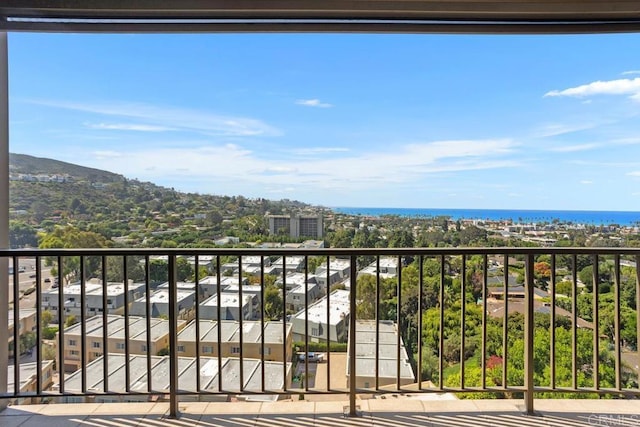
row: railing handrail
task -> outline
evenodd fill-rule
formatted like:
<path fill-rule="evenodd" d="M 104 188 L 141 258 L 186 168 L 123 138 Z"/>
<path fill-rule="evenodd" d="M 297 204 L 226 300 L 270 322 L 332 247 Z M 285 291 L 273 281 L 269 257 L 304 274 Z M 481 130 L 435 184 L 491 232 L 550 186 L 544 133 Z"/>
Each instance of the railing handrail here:
<path fill-rule="evenodd" d="M 640 248 L 620 247 L 475 247 L 453 247 L 439 248 L 411 247 L 409 248 L 70 248 L 16 248 L 0 249 L 0 257 L 28 257 L 105 255 L 122 256 L 150 255 L 169 256 L 194 256 L 199 255 L 242 256 L 258 256 L 267 254 L 271 256 L 285 255 L 290 256 L 342 256 L 347 257 L 352 255 L 363 256 L 379 256 L 418 255 L 433 256 L 442 255 L 519 255 L 538 254 L 561 255 L 640 255 Z"/>
<path fill-rule="evenodd" d="M 168 389 L 159 389 L 151 384 L 151 373 L 150 334 L 146 337 L 148 385 L 146 391 L 134 390 L 131 384 L 133 379 L 130 375 L 128 362 L 124 364 L 126 386 L 122 392 L 111 390 L 108 385 L 108 359 L 113 358 L 104 344 L 103 358 L 104 392 L 94 390 L 87 382 L 87 352 L 91 351 L 84 329 L 80 339 L 81 352 L 72 359 L 81 361 L 82 387 L 75 393 L 66 388 L 63 374 L 65 357 L 64 327 L 60 328 L 58 339 L 58 356 L 61 366 L 57 368 L 61 373 L 59 393 L 44 391 L 40 370 L 43 361 L 41 348 L 37 350 L 37 377 L 36 392 L 21 392 L 14 385 L 14 393 L 0 393 L 0 398 L 54 397 L 77 396 L 83 397 L 98 396 L 143 396 L 166 394 L 171 398 L 170 413 L 176 417 L 178 413 L 178 395 L 208 395 L 219 394 L 240 395 L 271 394 L 275 395 L 304 394 L 349 394 L 349 415 L 356 415 L 356 393 L 380 393 L 408 391 L 406 379 L 401 372 L 401 356 L 408 365 L 410 357 L 415 355 L 414 347 L 410 352 L 401 346 L 417 344 L 419 360 L 416 377 L 411 371 L 412 381 L 419 383 L 417 392 L 452 392 L 517 393 L 524 396 L 526 412 L 533 413 L 534 394 L 539 392 L 560 393 L 566 392 L 575 393 L 611 394 L 629 397 L 640 397 L 640 389 L 625 379 L 624 386 L 622 380 L 623 368 L 621 350 L 628 346 L 622 340 L 622 330 L 621 313 L 623 308 L 627 310 L 632 306 L 622 307 L 620 300 L 622 283 L 621 278 L 622 256 L 631 257 L 636 266 L 635 284 L 626 271 L 625 286 L 633 285 L 638 308 L 640 304 L 640 248 L 583 247 L 458 247 L 436 248 L 280 248 L 86 248 L 64 249 L 51 248 L 41 249 L 0 249 L 0 259 L 12 259 L 15 267 L 21 265 L 23 258 L 33 258 L 36 262 L 34 274 L 36 295 L 36 334 L 38 343 L 42 333 L 41 312 L 48 307 L 42 300 L 43 287 L 42 264 L 48 257 L 54 258 L 59 266 L 64 265 L 68 257 L 80 257 L 79 270 L 80 280 L 83 284 L 90 277 L 85 277 L 91 257 L 101 257 L 101 267 L 94 266 L 92 271 L 100 271 L 102 278 L 102 319 L 106 318 L 107 313 L 106 292 L 108 284 L 106 280 L 107 257 L 121 257 L 121 263 L 125 295 L 124 302 L 125 332 L 124 360 L 129 360 L 132 341 L 128 330 L 129 322 L 128 301 L 127 257 L 144 256 L 147 311 L 148 319 L 150 310 L 150 281 L 149 277 L 150 257 L 154 255 L 166 256 L 168 267 L 168 310 L 170 350 L 168 356 L 170 376 Z M 282 289 L 277 291 L 282 299 L 282 306 L 275 314 L 283 326 L 281 347 L 282 353 L 282 389 L 270 390 L 265 386 L 265 361 L 278 359 L 265 359 L 265 340 L 262 334 L 260 356 L 245 356 L 251 350 L 243 345 L 244 333 L 243 323 L 244 315 L 239 315 L 239 374 L 240 385 L 222 386 L 222 358 L 227 358 L 226 365 L 236 358 L 234 350 L 230 349 L 232 356 L 223 356 L 221 333 L 221 305 L 217 304 L 217 356 L 206 356 L 200 352 L 201 339 L 199 329 L 200 321 L 207 318 L 196 315 L 196 333 L 194 341 L 196 348 L 196 372 L 200 372 L 201 359 L 217 357 L 218 389 L 201 387 L 199 373 L 195 390 L 178 386 L 179 376 L 180 348 L 178 321 L 179 313 L 177 263 L 179 257 L 195 257 L 195 271 L 199 273 L 199 256 L 212 255 L 217 283 L 221 283 L 221 256 L 239 257 L 237 282 L 242 284 L 243 257 L 260 256 L 261 264 L 259 277 L 261 290 L 260 298 L 261 304 L 259 319 L 262 323 L 261 333 L 265 334 L 264 323 L 266 319 L 265 280 L 265 257 L 283 257 L 283 264 L 277 275 L 282 277 Z M 331 318 L 336 314 L 329 302 L 330 288 L 329 270 L 334 262 L 342 265 L 348 261 L 348 281 L 344 282 L 350 288 L 348 300 L 348 311 L 337 313 L 347 317 L 340 324 L 344 331 L 348 331 L 348 350 L 347 371 L 348 383 L 345 388 L 332 386 L 327 373 L 327 389 L 310 388 L 306 377 L 309 373 L 309 358 L 304 356 L 303 369 L 297 372 L 304 384 L 296 387 L 288 387 L 294 369 L 288 370 L 288 365 L 295 365 L 288 352 L 291 348 L 288 330 L 295 336 L 293 325 L 298 316 L 289 317 L 286 307 L 287 295 L 287 276 L 286 259 L 294 256 L 304 257 L 304 272 L 305 282 L 309 279 L 311 257 L 320 257 L 326 264 L 326 338 L 324 332 L 309 332 L 309 310 L 312 306 L 309 296 L 309 288 L 305 287 L 304 332 L 298 332 L 298 337 L 303 336 L 303 349 L 306 355 L 309 350 L 310 338 L 318 339 L 325 346 L 329 360 L 331 350 L 332 327 Z M 549 385 L 536 384 L 537 380 L 534 376 L 535 365 L 534 342 L 539 331 L 535 314 L 537 305 L 535 291 L 539 287 L 546 288 L 539 283 L 537 255 L 544 255 L 550 262 L 548 274 L 551 288 L 550 299 L 550 320 L 546 332 L 550 335 L 549 354 L 552 374 Z M 585 331 L 578 333 L 578 321 L 583 314 L 578 312 L 578 269 L 578 261 L 592 266 L 593 294 L 592 314 L 594 321 L 588 332 L 593 342 L 593 363 L 583 361 L 578 364 L 578 337 L 585 339 Z M 371 319 L 375 320 L 375 387 L 366 382 L 362 387 L 360 373 L 356 374 L 356 354 L 365 343 L 357 343 L 356 320 Z M 613 310 L 614 320 L 607 335 L 611 340 L 612 351 L 602 357 L 598 349 L 605 347 L 599 343 L 606 337 L 600 332 L 598 319 L 599 307 L 598 296 L 605 280 L 600 278 L 598 266 L 604 261 L 614 263 L 612 282 L 607 284 L 614 291 Z M 482 286 L 482 301 L 478 300 L 478 306 L 482 306 L 482 329 L 481 386 L 471 385 L 466 376 L 465 363 L 472 358 L 466 355 L 467 343 L 472 344 L 467 333 L 467 322 L 470 318 L 469 332 L 478 328 L 478 320 L 473 317 L 478 315 L 478 309 L 473 310 L 474 298 L 478 298 L 478 286 Z M 525 353 L 517 356 L 509 347 L 510 332 L 508 327 L 514 324 L 509 318 L 509 309 L 519 304 L 508 300 L 516 296 L 515 289 L 509 290 L 507 285 L 515 271 L 519 271 L 524 280 L 522 304 L 524 308 L 523 325 L 519 327 L 522 333 Z M 395 322 L 395 370 L 395 389 L 391 390 L 379 383 L 379 379 L 390 377 L 380 373 L 380 362 L 390 358 L 381 354 L 381 342 L 389 343 L 389 338 L 380 339 L 381 325 L 386 319 Z M 564 380 L 572 382 L 572 386 L 555 383 L 556 334 L 570 334 L 572 359 L 571 378 Z M 430 389 L 422 388 L 422 356 L 423 340 L 430 332 L 438 341 L 431 356 L 438 358 L 438 385 Z M 444 327 L 449 328 L 447 339 L 458 337 L 460 343 L 453 342 L 449 347 L 457 347 L 460 353 L 453 357 L 456 361 L 446 360 L 451 364 L 459 362 L 459 386 L 455 387 L 443 384 L 444 371 L 443 367 L 445 338 Z M 501 322 L 502 341 L 500 353 L 500 344 L 488 353 L 487 325 L 498 325 L 493 321 L 488 321 L 487 300 L 492 296 L 503 301 L 501 308 L 503 312 L 496 321 Z M 557 314 L 555 307 L 560 297 L 556 295 L 556 276 L 561 271 L 556 262 L 562 259 L 566 265 L 562 268 L 566 277 L 570 271 L 571 277 L 566 279 L 573 286 L 568 294 L 571 300 L 571 311 L 566 315 Z M 368 301 L 368 297 L 373 298 L 374 289 L 369 289 L 370 295 L 359 293 L 368 291 L 360 288 L 358 263 L 368 257 L 372 257 L 366 261 L 369 265 L 375 259 L 375 277 L 375 301 Z M 496 275 L 503 280 L 504 296 L 489 293 L 488 277 L 489 256 L 500 255 L 498 266 L 503 270 Z M 380 260 L 386 257 L 392 258 L 397 262 L 393 280 L 385 280 L 386 294 L 384 303 L 387 304 L 383 315 L 381 308 L 381 289 L 383 285 L 380 268 Z M 262 390 L 248 389 L 243 366 L 253 366 L 250 357 L 256 357 L 261 365 Z M 60 286 L 58 293 L 57 323 L 62 326 L 66 316 L 62 306 L 64 290 L 62 268 L 58 268 L 57 277 Z M 522 355 L 524 364 L 522 382 L 507 375 L 507 361 L 519 360 Z M 490 376 L 487 355 L 501 356 L 502 380 Z M 437 330 L 426 330 L 423 325 L 423 305 L 430 310 L 436 308 L 439 321 L 430 325 Z M 404 278 L 411 276 L 404 261 L 408 259 L 419 263 L 419 283 L 406 282 L 406 290 Z M 611 381 L 600 383 L 599 365 L 603 366 L 608 363 L 612 366 L 615 377 L 615 387 Z M 436 290 L 431 283 L 431 297 L 439 300 L 428 305 L 423 283 L 429 277 L 439 281 Z M 592 369 L 593 388 L 578 382 L 578 374 L 586 369 Z M 22 365 L 16 353 L 19 332 L 15 327 L 12 334 L 14 344 L 14 359 L 18 367 Z M 423 268 L 427 259 L 436 260 L 438 267 L 425 276 Z M 14 275 L 11 284 L 15 298 L 21 291 L 19 275 Z M 197 314 L 200 302 L 200 281 L 196 279 L 194 288 L 197 296 L 195 302 Z M 374 316 L 369 312 L 360 311 L 360 304 L 373 304 Z M 14 304 L 12 311 L 16 322 L 19 317 L 20 304 Z M 86 290 L 81 286 L 81 308 L 86 306 Z M 561 316 L 569 318 L 570 326 L 563 325 L 557 321 Z M 458 278 L 460 290 L 455 293 L 448 292 L 455 286 L 454 278 Z M 640 336 L 640 319 L 636 311 L 637 327 L 636 344 Z M 243 289 L 241 285 L 237 290 L 239 304 L 242 304 Z M 218 286 L 212 293 L 220 300 L 222 286 Z M 88 314 L 84 310 L 79 314 L 82 326 Z M 510 265 L 511 256 L 518 257 L 518 266 Z M 419 327 L 410 323 L 419 312 Z M 19 384 L 20 374 L 18 369 L 14 373 L 15 384 Z M 107 341 L 107 326 L 103 325 L 103 343 Z M 0 316 L 7 312 L 7 305 L 0 307 Z M 5 361 L 0 361 L 0 369 L 6 369 Z M 451 308 L 456 310 L 448 312 L 446 324 L 444 313 Z M 404 307 L 405 299 L 413 298 L 409 304 Z M 481 280 L 474 278 L 474 274 L 482 274 Z M 462 261 L 459 263 L 450 263 L 450 259 Z M 492 378 L 496 385 L 487 383 Z M 471 354 L 478 353 L 474 346 Z M 516 295 L 522 295 L 522 290 L 518 290 Z M 78 345 L 69 343 L 70 348 Z M 346 261 L 335 259 L 344 257 Z M 469 371 L 474 367 L 468 364 Z M 434 289 L 439 295 L 433 295 Z M 372 377 L 365 373 L 363 377 Z M 431 359 L 432 366 L 436 363 Z M 493 330 L 494 334 L 500 330 Z M 336 342 L 338 334 L 336 329 Z"/>

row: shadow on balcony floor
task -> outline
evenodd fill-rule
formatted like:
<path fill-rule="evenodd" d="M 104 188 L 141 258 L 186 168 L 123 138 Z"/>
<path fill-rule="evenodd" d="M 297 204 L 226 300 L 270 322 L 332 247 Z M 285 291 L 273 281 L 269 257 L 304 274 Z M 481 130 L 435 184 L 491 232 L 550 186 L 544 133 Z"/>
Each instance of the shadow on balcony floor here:
<path fill-rule="evenodd" d="M 70 426 L 97 427 L 162 427 L 166 426 L 183 427 L 254 427 L 330 426 L 359 427 L 369 426 L 392 427 L 433 426 L 465 427 L 470 426 L 497 427 L 523 427 L 552 426 L 567 427 L 590 426 L 640 426 L 640 400 L 552 400 L 536 401 L 536 416 L 527 416 L 522 411 L 522 402 L 513 400 L 463 401 L 425 401 L 405 399 L 390 401 L 379 400 L 359 401 L 361 416 L 354 418 L 345 418 L 342 413 L 347 402 L 311 402 L 305 401 L 266 403 L 253 402 L 247 403 L 185 403 L 180 405 L 181 416 L 177 419 L 168 418 L 168 403 L 78 404 L 13 406 L 0 413 L 0 427 L 66 427 Z"/>

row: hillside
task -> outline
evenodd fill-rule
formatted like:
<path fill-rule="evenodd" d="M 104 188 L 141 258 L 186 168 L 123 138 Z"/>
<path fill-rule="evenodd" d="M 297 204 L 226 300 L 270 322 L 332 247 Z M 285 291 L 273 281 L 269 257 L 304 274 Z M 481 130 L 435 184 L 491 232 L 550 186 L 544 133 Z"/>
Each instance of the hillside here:
<path fill-rule="evenodd" d="M 124 238 L 129 246 L 150 245 L 191 245 L 206 246 L 222 236 L 236 236 L 245 239 L 259 240 L 269 233 L 263 216 L 267 213 L 278 214 L 301 210 L 315 209 L 306 204 L 289 200 L 273 201 L 261 198 L 249 199 L 242 196 L 224 196 L 184 193 L 150 183 L 131 179 L 106 171 L 88 168 L 60 161 L 17 154 L 10 154 L 10 167 L 12 178 L 10 182 L 10 203 L 11 237 L 13 246 L 37 246 L 36 230 L 51 231 L 57 225 L 71 226 L 84 230 L 99 233 L 107 239 Z M 31 179 L 35 176 L 63 175 L 72 178 L 63 180 Z"/>
<path fill-rule="evenodd" d="M 10 173 L 41 175 L 49 175 L 62 174 L 69 175 L 79 180 L 87 180 L 93 182 L 113 182 L 124 181 L 124 176 L 106 171 L 81 166 L 53 159 L 41 158 L 23 154 L 10 153 Z"/>

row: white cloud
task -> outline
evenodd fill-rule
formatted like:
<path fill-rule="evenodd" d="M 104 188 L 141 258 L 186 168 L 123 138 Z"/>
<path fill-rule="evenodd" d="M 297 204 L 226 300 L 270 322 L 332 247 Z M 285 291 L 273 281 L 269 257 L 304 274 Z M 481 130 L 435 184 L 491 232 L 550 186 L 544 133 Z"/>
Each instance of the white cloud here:
<path fill-rule="evenodd" d="M 640 171 L 632 171 L 634 172 L 630 172 L 625 175 L 635 177 L 640 177 Z"/>
<path fill-rule="evenodd" d="M 606 81 L 597 81 L 583 85 L 562 90 L 553 90 L 548 92 L 543 96 L 548 97 L 566 96 L 577 97 L 581 97 L 599 95 L 629 95 L 632 99 L 640 100 L 640 77 L 631 79 L 621 79 Z"/>
<path fill-rule="evenodd" d="M 625 71 L 620 74 L 622 75 L 631 75 L 640 74 L 640 70 L 628 70 L 630 71 Z"/>
<path fill-rule="evenodd" d="M 103 130 L 114 130 L 129 131 L 152 132 L 157 132 L 172 131 L 177 129 L 171 127 L 154 125 L 142 124 L 111 123 L 84 123 L 85 127 L 92 129 Z"/>
<path fill-rule="evenodd" d="M 186 108 L 126 102 L 88 103 L 66 101 L 44 100 L 31 100 L 27 101 L 34 104 L 77 111 L 110 117 L 119 117 L 146 123 L 140 123 L 136 126 L 150 126 L 170 128 L 177 130 L 193 132 L 207 135 L 222 136 L 276 136 L 282 134 L 279 130 L 257 119 L 222 115 L 207 111 Z"/>
<path fill-rule="evenodd" d="M 328 108 L 333 107 L 333 105 L 329 103 L 322 102 L 318 99 L 301 99 L 296 101 L 296 104 L 299 105 L 311 107 L 324 108 Z"/>
<path fill-rule="evenodd" d="M 399 145 L 390 145 L 378 150 L 372 149 L 360 151 L 337 151 L 330 157 L 293 158 L 286 160 L 275 160 L 261 151 L 252 151 L 234 144 L 193 147 L 193 143 L 188 141 L 176 144 L 175 148 L 158 147 L 123 153 L 116 163 L 107 156 L 94 156 L 91 166 L 113 171 L 130 177 L 157 182 L 191 182 L 199 187 L 194 191 L 214 193 L 223 186 L 227 192 L 246 192 L 247 187 L 256 193 L 277 189 L 286 189 L 295 184 L 296 192 L 309 194 L 320 191 L 353 191 L 389 188 L 401 184 L 416 184 L 424 181 L 425 177 L 456 172 L 475 171 L 518 167 L 521 161 L 514 158 L 516 144 L 510 140 L 468 140 L 464 141 L 440 141 Z"/>
<path fill-rule="evenodd" d="M 313 147 L 309 148 L 301 148 L 292 150 L 293 154 L 304 156 L 308 156 L 320 154 L 348 152 L 350 148 L 342 147 Z"/>
<path fill-rule="evenodd" d="M 122 153 L 114 151 L 105 150 L 103 151 L 97 151 L 93 152 L 93 155 L 98 159 L 112 159 L 122 157 L 123 155 Z"/>
<path fill-rule="evenodd" d="M 582 180 L 581 179 L 580 184 L 587 185 L 593 184 L 593 181 L 589 180 Z"/>
<path fill-rule="evenodd" d="M 565 124 L 555 123 L 547 124 L 541 127 L 534 132 L 534 136 L 542 138 L 562 135 L 586 130 L 592 129 L 607 123 L 605 122 L 598 123 L 594 122 L 581 121 L 581 123 L 573 124 Z"/>
<path fill-rule="evenodd" d="M 553 147 L 549 149 L 549 151 L 556 152 L 574 152 L 591 150 L 600 147 L 600 144 L 590 143 L 585 144 L 569 145 Z"/>

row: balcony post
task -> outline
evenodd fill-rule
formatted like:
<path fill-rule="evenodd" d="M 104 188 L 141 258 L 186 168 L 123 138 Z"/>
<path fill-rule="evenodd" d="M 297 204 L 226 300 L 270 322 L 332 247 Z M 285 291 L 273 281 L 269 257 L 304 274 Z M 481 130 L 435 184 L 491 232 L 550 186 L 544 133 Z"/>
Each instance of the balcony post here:
<path fill-rule="evenodd" d="M 0 248 L 9 248 L 9 135 L 8 112 L 8 53 L 7 32 L 0 32 L 0 207 L 0 228 Z M 8 274 L 8 258 L 0 258 L 0 343 L 5 343 L 0 345 L 0 394 L 7 393 L 8 351 L 8 313 L 9 309 Z M 6 408 L 8 401 L 0 398 L 0 411 Z"/>
<path fill-rule="evenodd" d="M 526 255 L 525 276 L 525 303 L 526 307 L 525 318 L 525 356 L 525 381 L 524 385 L 526 390 L 524 394 L 526 414 L 530 415 L 534 415 L 534 330 L 535 326 L 534 319 L 534 255 L 530 253 Z"/>
<path fill-rule="evenodd" d="M 177 280 L 176 257 L 175 253 L 168 256 L 168 273 L 169 295 L 169 359 L 170 371 L 169 375 L 170 385 L 170 410 L 169 417 L 174 419 L 179 417 L 178 408 L 178 355 L 177 324 L 177 318 L 178 314 L 176 309 L 177 303 Z"/>
<path fill-rule="evenodd" d="M 353 417 L 357 416 L 356 397 L 356 386 L 357 382 L 356 373 L 356 302 L 357 266 L 356 263 L 357 257 L 353 255 L 350 258 L 350 304 L 349 327 L 349 335 L 348 339 L 349 347 L 349 358 L 348 362 L 349 366 L 349 416 Z M 330 322 L 328 318 L 326 322 Z"/>

